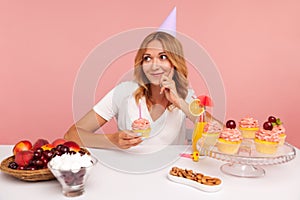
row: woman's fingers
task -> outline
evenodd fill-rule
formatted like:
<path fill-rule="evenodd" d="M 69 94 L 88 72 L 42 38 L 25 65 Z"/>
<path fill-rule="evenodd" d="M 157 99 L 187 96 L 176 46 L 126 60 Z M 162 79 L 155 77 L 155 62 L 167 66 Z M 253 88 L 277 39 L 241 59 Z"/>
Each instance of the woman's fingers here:
<path fill-rule="evenodd" d="M 141 136 L 141 134 L 126 130 L 122 131 L 119 135 L 119 138 L 126 140 L 127 140 L 139 137 Z"/>
<path fill-rule="evenodd" d="M 161 86 L 160 93 L 161 95 L 166 89 L 170 89 L 169 90 L 175 85 L 173 79 L 165 75 L 163 75 L 161 79 L 160 86 Z"/>
<path fill-rule="evenodd" d="M 124 149 L 128 149 L 129 148 L 137 145 L 141 143 L 142 141 L 142 139 L 140 138 L 133 138 L 135 139 L 125 140 L 119 140 L 119 144 L 120 148 Z"/>
<path fill-rule="evenodd" d="M 135 146 L 139 144 L 143 141 L 140 133 L 136 133 L 129 131 L 123 131 L 119 133 L 119 139 L 118 144 L 119 142 L 119 147 L 124 149 L 129 148 L 133 146 Z"/>
<path fill-rule="evenodd" d="M 178 95 L 177 93 L 175 81 L 171 78 L 167 76 L 163 75 L 161 79 L 161 85 L 160 94 L 164 93 L 166 97 L 171 103 L 176 104 L 174 103 L 178 102 Z"/>
<path fill-rule="evenodd" d="M 135 139 L 125 140 L 120 140 L 120 145 L 126 148 L 127 148 L 138 145 L 139 144 L 143 141 L 142 140 L 141 138 L 133 138 Z"/>

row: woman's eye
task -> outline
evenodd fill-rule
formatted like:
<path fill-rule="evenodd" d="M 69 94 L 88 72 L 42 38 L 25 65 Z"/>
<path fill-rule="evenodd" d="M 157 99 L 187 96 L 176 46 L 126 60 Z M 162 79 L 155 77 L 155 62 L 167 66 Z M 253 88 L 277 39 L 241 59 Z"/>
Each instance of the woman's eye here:
<path fill-rule="evenodd" d="M 143 60 L 147 62 L 151 60 L 151 57 L 149 56 L 145 56 L 144 55 Z"/>
<path fill-rule="evenodd" d="M 160 59 L 163 60 L 167 60 L 169 58 L 165 55 L 160 55 Z"/>

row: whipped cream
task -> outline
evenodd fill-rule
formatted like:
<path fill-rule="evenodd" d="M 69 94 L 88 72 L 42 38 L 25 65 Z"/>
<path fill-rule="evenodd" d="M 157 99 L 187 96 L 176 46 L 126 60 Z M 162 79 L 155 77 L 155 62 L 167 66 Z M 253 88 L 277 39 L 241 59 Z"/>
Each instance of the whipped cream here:
<path fill-rule="evenodd" d="M 239 126 L 243 128 L 256 128 L 260 125 L 258 125 L 258 120 L 255 119 L 251 117 L 244 117 L 246 118 L 242 118 L 239 123 Z"/>
<path fill-rule="evenodd" d="M 255 133 L 255 137 L 260 140 L 271 142 L 279 142 L 280 140 L 278 132 L 277 132 L 273 130 L 269 130 L 261 129 Z"/>
<path fill-rule="evenodd" d="M 89 167 L 93 165 L 93 162 L 91 156 L 87 154 L 81 155 L 80 153 L 72 154 L 66 153 L 60 156 L 56 156 L 49 161 L 49 163 L 53 169 L 65 171 L 70 171 L 70 169 L 73 173 L 77 173 L 83 167 Z"/>
<path fill-rule="evenodd" d="M 132 130 L 144 130 L 150 128 L 150 123 L 147 119 L 141 118 L 140 118 L 136 120 L 132 123 Z"/>
<path fill-rule="evenodd" d="M 236 129 L 224 128 L 221 132 L 219 136 L 219 138 L 221 138 L 228 141 L 237 142 L 242 140 L 242 136 L 240 131 Z"/>

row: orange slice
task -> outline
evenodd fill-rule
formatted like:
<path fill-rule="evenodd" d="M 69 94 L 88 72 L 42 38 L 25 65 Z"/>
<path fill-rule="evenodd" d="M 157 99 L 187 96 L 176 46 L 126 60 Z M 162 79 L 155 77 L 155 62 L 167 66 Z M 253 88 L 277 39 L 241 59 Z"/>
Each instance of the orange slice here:
<path fill-rule="evenodd" d="M 200 100 L 198 99 L 194 99 L 189 105 L 189 109 L 190 113 L 194 116 L 199 116 L 204 112 L 204 108 L 200 106 Z"/>

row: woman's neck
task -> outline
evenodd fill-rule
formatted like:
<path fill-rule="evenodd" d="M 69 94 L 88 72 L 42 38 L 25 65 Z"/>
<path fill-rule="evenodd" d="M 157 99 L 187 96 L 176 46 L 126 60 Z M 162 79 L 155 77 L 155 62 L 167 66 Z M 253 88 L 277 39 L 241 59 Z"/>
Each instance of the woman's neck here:
<path fill-rule="evenodd" d="M 151 98 L 153 102 L 153 103 L 160 104 L 167 101 L 166 97 L 165 96 L 163 92 L 161 95 L 160 90 L 161 92 L 161 87 L 157 85 L 152 85 L 151 83 L 151 88 L 150 86 L 152 96 L 151 97 Z"/>
<path fill-rule="evenodd" d="M 155 121 L 163 114 L 167 107 L 169 103 L 169 102 L 166 98 L 163 92 L 161 95 L 160 90 L 161 90 L 160 86 L 155 85 L 151 85 L 150 87 L 151 93 L 151 99 L 152 105 L 150 110 L 150 114 L 152 118 L 153 121 Z"/>

